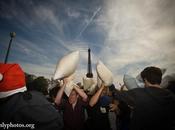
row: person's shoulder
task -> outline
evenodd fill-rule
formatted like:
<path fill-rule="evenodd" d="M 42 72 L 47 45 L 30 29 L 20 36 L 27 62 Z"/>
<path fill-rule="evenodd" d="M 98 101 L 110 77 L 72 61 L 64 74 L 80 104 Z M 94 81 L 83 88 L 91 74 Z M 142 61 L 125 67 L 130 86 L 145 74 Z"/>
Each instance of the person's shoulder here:
<path fill-rule="evenodd" d="M 23 117 L 28 120 L 33 119 L 35 121 L 41 122 L 50 121 L 51 119 L 55 120 L 54 119 L 60 118 L 57 111 L 51 103 L 47 101 L 47 100 L 43 94 L 38 92 L 33 91 L 29 92 L 27 92 L 20 94 L 19 105 L 15 115 L 18 116 Z"/>
<path fill-rule="evenodd" d="M 164 91 L 168 94 L 166 95 L 170 95 L 175 102 L 175 94 L 171 91 L 167 89 L 164 89 Z"/>
<path fill-rule="evenodd" d="M 126 93 L 130 95 L 133 95 L 134 93 L 134 95 L 138 93 L 143 93 L 145 90 L 145 88 L 136 88 L 129 90 L 124 93 Z"/>
<path fill-rule="evenodd" d="M 31 106 L 36 105 L 38 106 L 46 104 L 52 104 L 49 102 L 48 101 L 45 96 L 45 95 L 42 94 L 42 93 L 35 91 L 29 91 L 24 93 L 23 94 L 23 101 L 27 103 L 27 105 L 33 105 Z"/>
<path fill-rule="evenodd" d="M 172 92 L 165 88 L 160 88 L 152 87 L 148 87 L 144 89 L 147 89 L 145 90 L 151 92 L 157 94 L 155 93 L 162 95 L 168 95 L 175 96 L 175 94 L 172 93 Z"/>
<path fill-rule="evenodd" d="M 168 90 L 164 88 L 153 88 L 149 87 L 151 88 L 147 88 L 147 93 L 150 93 L 148 94 L 157 99 L 157 101 L 168 103 L 172 103 L 172 101 L 174 105 L 175 103 L 175 94 Z"/>
<path fill-rule="evenodd" d="M 28 111 L 32 112 L 31 113 L 35 111 L 35 110 L 48 112 L 50 111 L 54 113 L 55 112 L 56 112 L 53 106 L 46 98 L 42 93 L 34 91 L 27 91 L 25 92 L 19 93 L 14 95 L 11 100 L 10 102 L 16 102 L 16 104 L 14 106 L 16 110 L 16 112 L 25 113 L 26 115 L 27 111 Z"/>
<path fill-rule="evenodd" d="M 145 88 L 138 88 L 140 87 L 129 90 L 131 91 L 144 91 Z"/>
<path fill-rule="evenodd" d="M 24 92 L 18 93 L 14 95 L 8 100 L 7 105 L 10 104 L 10 105 L 13 109 L 12 111 L 8 112 L 10 116 L 8 117 L 13 118 L 14 121 L 18 120 L 21 121 L 25 120 L 31 122 L 48 122 L 52 120 L 56 120 L 61 119 L 61 118 L 56 110 L 52 105 L 52 104 L 48 102 L 46 98 L 42 94 L 37 92 L 33 92 L 27 91 L 28 92 Z"/>

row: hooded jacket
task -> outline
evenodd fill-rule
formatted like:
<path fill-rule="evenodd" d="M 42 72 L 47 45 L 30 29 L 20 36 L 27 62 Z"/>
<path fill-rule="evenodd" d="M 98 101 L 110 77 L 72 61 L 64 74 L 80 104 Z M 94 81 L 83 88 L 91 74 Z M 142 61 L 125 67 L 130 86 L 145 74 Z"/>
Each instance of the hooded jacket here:
<path fill-rule="evenodd" d="M 121 101 L 126 103 L 126 104 L 132 108 L 130 115 L 129 128 L 131 130 L 173 130 L 175 125 L 173 124 L 175 120 L 175 95 L 169 91 L 165 89 L 158 88 L 152 87 L 148 87 L 144 88 L 137 88 L 118 94 L 116 98 Z"/>

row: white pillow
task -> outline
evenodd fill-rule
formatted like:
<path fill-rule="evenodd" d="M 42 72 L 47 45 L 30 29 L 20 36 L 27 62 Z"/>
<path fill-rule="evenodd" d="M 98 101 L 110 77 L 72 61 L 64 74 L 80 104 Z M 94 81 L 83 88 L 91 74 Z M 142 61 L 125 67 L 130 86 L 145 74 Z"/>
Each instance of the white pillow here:
<path fill-rule="evenodd" d="M 137 88 L 138 87 L 136 82 L 135 78 L 129 75 L 126 75 L 125 73 L 123 80 L 123 81 L 125 85 L 128 90 L 135 88 Z"/>
<path fill-rule="evenodd" d="M 164 88 L 168 87 L 168 83 L 171 81 L 175 81 L 175 73 L 171 73 L 173 74 L 169 74 L 163 77 L 162 81 L 160 85 L 163 89 Z"/>
<path fill-rule="evenodd" d="M 95 83 L 93 84 L 91 84 L 93 85 L 89 87 L 88 91 L 88 95 L 94 95 L 96 91 L 97 87 L 97 84 Z"/>
<path fill-rule="evenodd" d="M 100 79 L 98 75 L 97 76 L 97 86 L 100 88 L 102 84 L 102 80 Z"/>
<path fill-rule="evenodd" d="M 74 83 L 73 81 L 69 81 L 66 85 L 66 86 L 64 90 L 65 94 L 69 97 L 70 94 L 73 89 Z"/>
<path fill-rule="evenodd" d="M 73 52 L 63 57 L 58 63 L 56 67 L 56 68 L 53 79 L 55 80 L 56 79 L 60 79 L 66 77 L 67 77 L 75 72 L 76 69 L 79 61 L 79 51 L 74 51 L 76 52 Z"/>
<path fill-rule="evenodd" d="M 140 87 L 141 88 L 145 87 L 144 86 L 144 83 L 136 78 L 132 77 L 133 76 L 127 75 L 125 73 L 123 80 L 123 81 L 125 85 L 128 90 Z"/>
<path fill-rule="evenodd" d="M 89 89 L 92 85 L 93 84 L 94 84 L 93 78 L 91 78 L 83 77 L 83 87 L 85 91 Z"/>
<path fill-rule="evenodd" d="M 113 76 L 111 71 L 110 71 L 100 60 L 97 64 L 96 68 L 97 74 L 102 81 L 103 81 L 105 86 L 111 86 L 113 82 Z"/>

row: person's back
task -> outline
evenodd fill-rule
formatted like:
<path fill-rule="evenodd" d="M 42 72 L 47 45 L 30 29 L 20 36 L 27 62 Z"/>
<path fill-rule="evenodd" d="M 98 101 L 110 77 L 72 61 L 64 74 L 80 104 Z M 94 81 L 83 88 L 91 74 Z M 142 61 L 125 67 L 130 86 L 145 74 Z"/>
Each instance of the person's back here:
<path fill-rule="evenodd" d="M 100 88 L 97 91 L 92 97 L 89 102 L 89 118 L 91 119 L 89 119 L 91 127 L 88 127 L 92 130 L 96 129 L 105 130 L 111 130 L 110 122 L 109 118 L 110 104 L 112 103 L 112 99 L 108 96 L 109 90 L 109 88 L 103 84 L 102 84 Z"/>
<path fill-rule="evenodd" d="M 43 130 L 56 129 L 58 130 L 62 128 L 63 126 L 62 119 L 61 117 L 54 107 L 47 101 L 42 93 L 35 91 L 32 91 L 28 92 L 23 92 L 15 94 L 11 96 L 7 99 L 3 101 L 1 101 L 0 112 L 1 118 L 1 122 L 16 124 L 22 124 L 27 125 L 25 124 L 30 124 L 31 130 L 33 126 L 33 128 L 39 130 Z M 22 129 L 28 129 L 28 127 L 26 127 Z"/>
<path fill-rule="evenodd" d="M 89 110 L 89 115 L 88 115 L 90 119 L 90 123 L 91 123 L 89 127 L 91 130 L 95 129 L 106 130 L 110 130 L 110 128 L 109 115 L 108 117 L 109 112 L 108 110 L 110 109 L 105 106 L 104 107 L 99 103 L 101 102 L 97 102 L 97 104 L 95 106 L 91 107 L 89 107 L 88 112 Z"/>
<path fill-rule="evenodd" d="M 175 95 L 171 92 L 165 89 L 161 89 L 160 85 L 162 77 L 162 73 L 160 69 L 156 67 L 147 67 L 141 72 L 141 76 L 145 84 L 145 88 L 138 88 L 127 91 L 128 92 L 119 93 L 120 97 L 116 96 L 116 98 L 121 98 L 120 100 L 124 102 L 129 105 L 130 111 L 130 120 L 128 125 L 129 130 L 174 130 L 175 112 Z"/>
<path fill-rule="evenodd" d="M 41 93 L 32 91 L 33 92 L 28 92 L 25 86 L 25 77 L 24 73 L 18 64 L 4 64 L 0 63 L 0 122 L 4 124 L 0 125 L 5 129 L 9 129 L 6 127 L 13 128 L 22 127 L 22 129 L 29 129 L 43 130 L 47 130 L 51 129 L 56 130 L 60 130 L 63 126 L 62 120 L 61 117 L 54 107 L 51 105 Z"/>
<path fill-rule="evenodd" d="M 128 93 L 133 97 L 135 104 L 131 118 L 130 127 L 131 130 L 153 130 L 157 129 L 168 130 L 172 130 L 173 124 L 172 126 L 173 121 L 175 118 L 175 96 L 170 92 L 164 89 L 157 88 L 151 87 L 147 87 L 149 88 L 138 88 L 134 89 Z"/>
<path fill-rule="evenodd" d="M 175 95 L 175 80 L 171 81 L 168 83 L 167 89 L 174 93 Z"/>

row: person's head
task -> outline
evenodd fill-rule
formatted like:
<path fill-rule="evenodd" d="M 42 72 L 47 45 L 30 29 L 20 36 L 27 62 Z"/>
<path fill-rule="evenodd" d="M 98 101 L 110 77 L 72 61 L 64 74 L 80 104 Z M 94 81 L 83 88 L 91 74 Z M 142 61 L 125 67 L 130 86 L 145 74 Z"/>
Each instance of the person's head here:
<path fill-rule="evenodd" d="M 114 84 L 113 83 L 110 87 L 109 85 L 109 94 L 107 95 L 112 96 L 113 96 L 114 92 L 115 94 L 116 89 Z"/>
<path fill-rule="evenodd" d="M 160 68 L 155 67 L 151 66 L 152 67 L 147 67 L 141 72 L 141 76 L 143 80 L 145 83 L 145 85 L 146 87 L 152 85 L 160 85 L 162 78 L 162 73 Z"/>
<path fill-rule="evenodd" d="M 47 89 L 48 85 L 47 78 L 46 80 L 43 76 L 39 76 L 41 77 L 38 77 L 34 80 L 32 82 L 30 86 L 28 86 L 28 90 L 32 90 L 40 92 L 44 94 L 45 95 L 49 94 L 48 93 Z"/>
<path fill-rule="evenodd" d="M 50 90 L 49 89 L 49 94 L 50 98 L 54 101 L 60 88 L 60 87 L 57 86 L 55 87 Z"/>
<path fill-rule="evenodd" d="M 73 89 L 70 94 L 68 99 L 70 104 L 73 104 L 77 102 L 79 96 L 77 92 Z"/>

